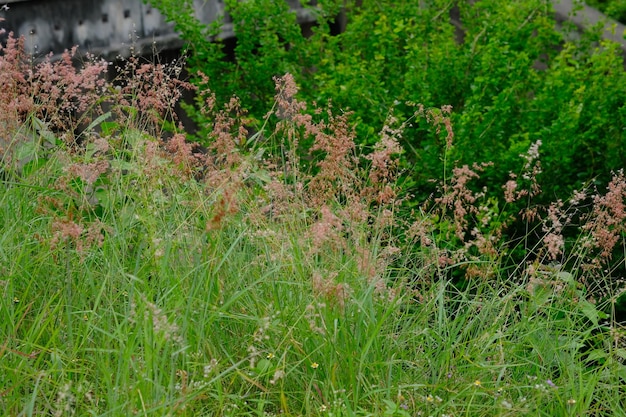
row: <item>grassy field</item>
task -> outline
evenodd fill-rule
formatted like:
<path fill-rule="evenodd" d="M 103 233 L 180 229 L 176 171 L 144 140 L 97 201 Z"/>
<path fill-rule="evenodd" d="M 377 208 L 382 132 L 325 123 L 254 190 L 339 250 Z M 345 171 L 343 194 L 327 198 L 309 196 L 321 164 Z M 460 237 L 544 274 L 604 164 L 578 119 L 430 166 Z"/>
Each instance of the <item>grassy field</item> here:
<path fill-rule="evenodd" d="M 394 166 L 404 122 L 390 120 L 375 147 L 364 154 L 355 147 L 348 117 L 323 108 L 320 117 L 307 116 L 290 75 L 277 80 L 277 96 L 266 127 L 253 135 L 245 129 L 245 115 L 234 100 L 223 108 L 208 100 L 206 112 L 214 131 L 203 149 L 188 143 L 182 130 L 164 134 L 161 121 L 176 100 L 179 87 L 166 66 L 130 66 L 133 77 L 121 87 L 98 81 L 98 62 L 87 63 L 82 73 L 61 62 L 37 68 L 55 81 L 48 84 L 16 78 L 25 60 L 17 55 L 13 62 L 16 73 L 3 80 L 2 182 L 0 201 L 0 414 L 8 416 L 610 416 L 626 415 L 624 332 L 612 309 L 623 283 L 613 277 L 623 265 L 611 261 L 615 249 L 623 248 L 625 179 L 622 172 L 606 187 L 542 209 L 529 205 L 525 216 L 529 241 L 507 242 L 502 231 L 514 221 L 469 187 L 480 174 L 480 167 L 452 167 L 436 196 L 407 210 Z M 532 200 L 540 148 L 537 142 L 527 155 L 526 190 L 513 181 L 502 187 L 507 201 Z M 453 136 L 446 110 L 416 108 L 413 118 L 424 117 Z M 77 121 L 74 111 L 94 117 Z M 99 113 L 104 101 L 116 104 Z M 77 77 L 76 86 L 61 81 Z M 158 109 L 152 100 L 168 104 Z"/>

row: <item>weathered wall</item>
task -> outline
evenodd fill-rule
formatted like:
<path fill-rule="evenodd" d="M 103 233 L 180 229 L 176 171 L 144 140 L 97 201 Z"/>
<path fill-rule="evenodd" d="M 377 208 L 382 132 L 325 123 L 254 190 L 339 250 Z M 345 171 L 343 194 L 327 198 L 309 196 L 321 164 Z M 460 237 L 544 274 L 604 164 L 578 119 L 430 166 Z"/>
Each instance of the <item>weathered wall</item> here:
<path fill-rule="evenodd" d="M 112 58 L 120 54 L 127 57 L 131 44 L 140 55 L 151 52 L 154 43 L 158 50 L 178 49 L 182 46 L 182 42 L 173 30 L 173 25 L 168 23 L 158 11 L 139 0 L 15 0 L 7 2 L 8 10 L 0 10 L 0 16 L 6 20 L 0 26 L 20 36 L 24 35 L 27 50 L 38 55 L 51 53 L 58 54 L 77 44 L 81 51 L 86 51 Z M 228 16 L 224 16 L 224 7 L 223 0 L 194 0 L 196 15 L 203 23 L 210 23 L 222 18 L 224 22 L 223 37 L 233 36 Z M 301 22 L 311 21 L 312 17 L 303 9 L 298 0 L 286 0 L 297 13 Z"/>

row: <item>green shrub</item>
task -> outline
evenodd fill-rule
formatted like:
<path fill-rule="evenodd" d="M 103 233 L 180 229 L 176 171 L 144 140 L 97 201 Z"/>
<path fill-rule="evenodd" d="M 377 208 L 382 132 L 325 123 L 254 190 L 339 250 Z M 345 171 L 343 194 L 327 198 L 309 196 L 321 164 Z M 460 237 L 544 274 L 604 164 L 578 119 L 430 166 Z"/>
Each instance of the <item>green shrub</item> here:
<path fill-rule="evenodd" d="M 338 1 L 326 1 L 307 8 L 320 19 L 309 38 L 303 37 L 294 15 L 282 1 L 225 2 L 232 19 L 237 40 L 232 59 L 225 60 L 225 44 L 208 35 L 217 33 L 219 25 L 208 28 L 193 19 L 191 1 L 151 0 L 177 27 L 189 44 L 192 52 L 191 72 L 201 71 L 208 76 L 219 103 L 234 95 L 241 97 L 243 106 L 250 110 L 250 125 L 262 117 L 273 94 L 272 77 L 291 72 L 302 89 L 299 95 L 308 101 L 325 102 L 332 99 L 334 107 L 354 111 L 358 145 L 371 145 L 390 113 L 400 120 L 406 120 L 414 111 L 406 103 L 421 103 L 427 107 L 452 106 L 456 134 L 453 148 L 448 150 L 448 159 L 463 164 L 491 161 L 495 164 L 482 177 L 485 183 L 504 183 L 509 172 L 521 170 L 519 155 L 537 140 L 543 140 L 541 151 L 545 170 L 551 174 L 539 177 L 548 202 L 554 196 L 565 198 L 573 190 L 593 179 L 605 184 L 610 178 L 610 172 L 626 164 L 624 129 L 626 112 L 626 86 L 620 50 L 610 43 L 592 44 L 598 38 L 593 32 L 575 41 L 565 41 L 552 18 L 551 2 L 544 0 L 507 1 L 487 0 L 472 4 L 461 2 L 457 5 L 463 26 L 459 29 L 452 24 L 449 15 L 454 2 L 436 0 L 421 2 L 410 0 L 345 2 L 348 21 L 345 32 L 332 37 L 327 24 L 338 9 Z M 443 139 L 422 122 L 405 130 L 402 146 L 406 150 L 402 164 L 416 197 L 425 197 L 433 191 L 431 179 L 441 177 L 444 167 L 440 157 L 445 149 Z"/>
<path fill-rule="evenodd" d="M 587 0 L 586 3 L 591 6 L 597 8 L 605 14 L 610 17 L 623 23 L 626 23 L 626 1 L 622 0 Z"/>

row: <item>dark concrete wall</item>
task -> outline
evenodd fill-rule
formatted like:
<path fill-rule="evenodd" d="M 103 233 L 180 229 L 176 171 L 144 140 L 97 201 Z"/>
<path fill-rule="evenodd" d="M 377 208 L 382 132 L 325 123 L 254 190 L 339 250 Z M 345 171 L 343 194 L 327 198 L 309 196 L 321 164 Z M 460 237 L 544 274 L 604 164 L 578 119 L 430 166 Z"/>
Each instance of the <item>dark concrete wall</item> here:
<path fill-rule="evenodd" d="M 159 50 L 176 50 L 182 46 L 182 42 L 174 31 L 172 24 L 168 23 L 158 11 L 140 0 L 14 0 L 9 2 L 0 0 L 0 5 L 6 3 L 9 10 L 0 9 L 0 17 L 6 19 L 0 24 L 7 32 L 12 31 L 17 35 L 25 37 L 27 51 L 39 55 L 51 53 L 58 54 L 75 45 L 79 46 L 82 52 L 90 52 L 113 59 L 116 55 L 129 56 L 131 45 L 139 55 L 149 54 L 155 46 Z M 224 16 L 224 7 L 223 0 L 194 0 L 196 15 L 203 23 L 210 23 L 218 19 L 224 19 L 223 37 L 233 37 L 232 27 L 229 23 L 228 16 Z M 298 0 L 286 0 L 297 13 L 301 22 L 313 21 L 312 17 L 303 9 Z"/>

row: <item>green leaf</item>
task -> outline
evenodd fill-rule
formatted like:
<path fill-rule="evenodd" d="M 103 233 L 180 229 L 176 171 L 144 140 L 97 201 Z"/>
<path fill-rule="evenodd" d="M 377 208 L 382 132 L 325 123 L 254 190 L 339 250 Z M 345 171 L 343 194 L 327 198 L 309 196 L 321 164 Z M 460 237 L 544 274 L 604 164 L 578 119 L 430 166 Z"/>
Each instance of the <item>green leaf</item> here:
<path fill-rule="evenodd" d="M 585 316 L 597 327 L 599 324 L 599 319 L 604 319 L 608 318 L 607 314 L 601 311 L 597 310 L 595 306 L 589 302 L 585 300 L 581 300 L 579 303 L 579 307 Z"/>
<path fill-rule="evenodd" d="M 111 112 L 107 112 L 103 114 L 94 119 L 85 130 L 88 131 L 92 131 L 96 126 L 101 125 L 108 119 L 111 117 Z"/>
<path fill-rule="evenodd" d="M 116 122 L 112 122 L 102 121 L 100 124 L 101 131 L 103 136 L 111 136 L 113 135 L 120 130 L 120 125 Z"/>
<path fill-rule="evenodd" d="M 605 360 L 608 356 L 607 352 L 606 352 L 602 349 L 595 349 L 587 354 L 587 359 L 588 361 L 592 361 Z"/>

